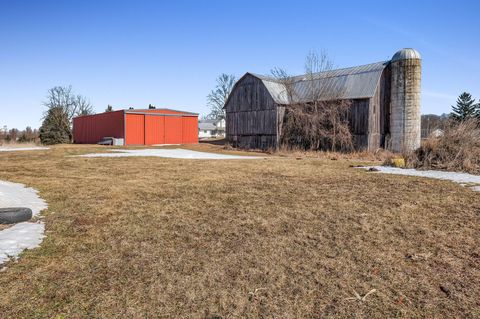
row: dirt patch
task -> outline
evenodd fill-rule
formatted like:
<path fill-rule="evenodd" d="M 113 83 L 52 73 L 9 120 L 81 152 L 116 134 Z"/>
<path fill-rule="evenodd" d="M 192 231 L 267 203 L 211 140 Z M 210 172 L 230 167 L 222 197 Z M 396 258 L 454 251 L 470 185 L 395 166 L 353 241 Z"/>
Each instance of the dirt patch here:
<path fill-rule="evenodd" d="M 12 226 L 13 225 L 10 225 L 0 224 L 0 231 L 1 231 L 8 228 Z"/>

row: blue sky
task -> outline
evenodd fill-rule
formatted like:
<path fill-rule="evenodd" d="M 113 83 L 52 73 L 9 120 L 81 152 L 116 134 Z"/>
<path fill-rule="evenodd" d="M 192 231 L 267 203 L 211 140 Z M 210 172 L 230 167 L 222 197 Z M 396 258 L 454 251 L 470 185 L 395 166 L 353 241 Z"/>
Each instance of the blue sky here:
<path fill-rule="evenodd" d="M 457 96 L 465 90 L 480 99 L 480 4 L 476 1 L 402 1 L 401 5 L 393 1 L 303 1 L 78 1 L 22 1 L 0 0 L 0 126 L 24 128 L 26 126 L 39 127 L 44 109 L 42 105 L 48 89 L 57 85 L 72 85 L 76 92 L 88 97 L 98 113 L 103 111 L 109 103 L 117 110 L 131 106 L 139 108 L 152 103 L 160 107 L 167 107 L 207 114 L 206 96 L 215 84 L 215 79 L 221 72 L 241 76 L 247 71 L 268 74 L 273 67 L 283 67 L 293 74 L 303 73 L 304 59 L 308 51 L 326 49 L 337 67 L 355 66 L 389 59 L 400 48 L 415 47 L 423 57 L 422 113 L 448 113 Z"/>

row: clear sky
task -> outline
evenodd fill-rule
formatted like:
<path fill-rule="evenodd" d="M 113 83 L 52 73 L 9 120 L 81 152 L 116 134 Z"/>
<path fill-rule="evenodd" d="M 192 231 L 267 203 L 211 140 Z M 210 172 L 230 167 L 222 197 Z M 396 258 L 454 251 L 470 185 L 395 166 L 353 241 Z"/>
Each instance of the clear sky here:
<path fill-rule="evenodd" d="M 22 129 L 26 126 L 39 127 L 44 109 L 42 105 L 48 89 L 57 85 L 72 85 L 76 92 L 89 98 L 97 112 L 102 112 L 109 103 L 118 109 L 130 107 L 141 108 L 151 103 L 159 107 L 167 107 L 207 114 L 206 96 L 215 84 L 215 79 L 221 72 L 240 76 L 248 71 L 267 75 L 273 67 L 283 67 L 292 74 L 303 73 L 304 59 L 308 51 L 326 49 L 337 67 L 346 67 L 387 60 L 400 48 L 415 47 L 423 57 L 422 113 L 447 113 L 461 91 L 467 91 L 480 99 L 480 2 L 474 1 L 295 1 L 117 1 L 22 1 L 0 0 L 0 126 L 16 127 Z"/>

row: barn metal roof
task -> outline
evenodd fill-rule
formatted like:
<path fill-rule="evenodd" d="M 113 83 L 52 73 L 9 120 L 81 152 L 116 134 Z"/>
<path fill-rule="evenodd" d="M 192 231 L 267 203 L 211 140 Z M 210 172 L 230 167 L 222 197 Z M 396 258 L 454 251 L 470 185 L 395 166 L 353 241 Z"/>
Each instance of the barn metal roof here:
<path fill-rule="evenodd" d="M 272 77 L 254 74 L 252 75 L 262 80 L 267 89 L 277 104 L 289 104 L 293 102 L 307 102 L 316 99 L 320 100 L 343 99 L 351 99 L 370 98 L 374 96 L 378 84 L 382 73 L 389 61 L 353 67 L 306 75 L 294 76 L 289 81 L 292 89 L 292 101 L 289 100 L 285 84 L 281 81 Z M 316 97 L 312 96 L 313 91 Z"/>
<path fill-rule="evenodd" d="M 224 130 L 224 127 L 220 126 L 217 126 L 217 123 L 221 122 L 220 121 L 216 119 L 203 119 L 198 122 L 198 126 L 200 130 L 215 130 L 220 131 Z"/>

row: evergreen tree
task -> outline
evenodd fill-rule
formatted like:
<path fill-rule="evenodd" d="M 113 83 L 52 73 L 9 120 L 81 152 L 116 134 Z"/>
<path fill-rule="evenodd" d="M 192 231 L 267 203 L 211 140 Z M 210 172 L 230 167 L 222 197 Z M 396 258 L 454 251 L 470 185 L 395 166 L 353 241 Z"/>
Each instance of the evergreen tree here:
<path fill-rule="evenodd" d="M 108 105 L 105 111 L 106 112 L 112 112 L 113 111 L 113 107 L 110 105 Z"/>
<path fill-rule="evenodd" d="M 39 131 L 39 136 L 42 144 L 49 145 L 65 143 L 70 143 L 72 138 L 68 115 L 62 108 L 58 107 L 54 107 L 49 109 L 44 119 Z"/>
<path fill-rule="evenodd" d="M 478 113 L 477 108 L 477 104 L 475 104 L 475 99 L 472 98 L 471 94 L 464 92 L 457 98 L 456 106 L 452 106 L 452 118 L 458 121 L 464 121 L 471 118 L 476 116 Z"/>

